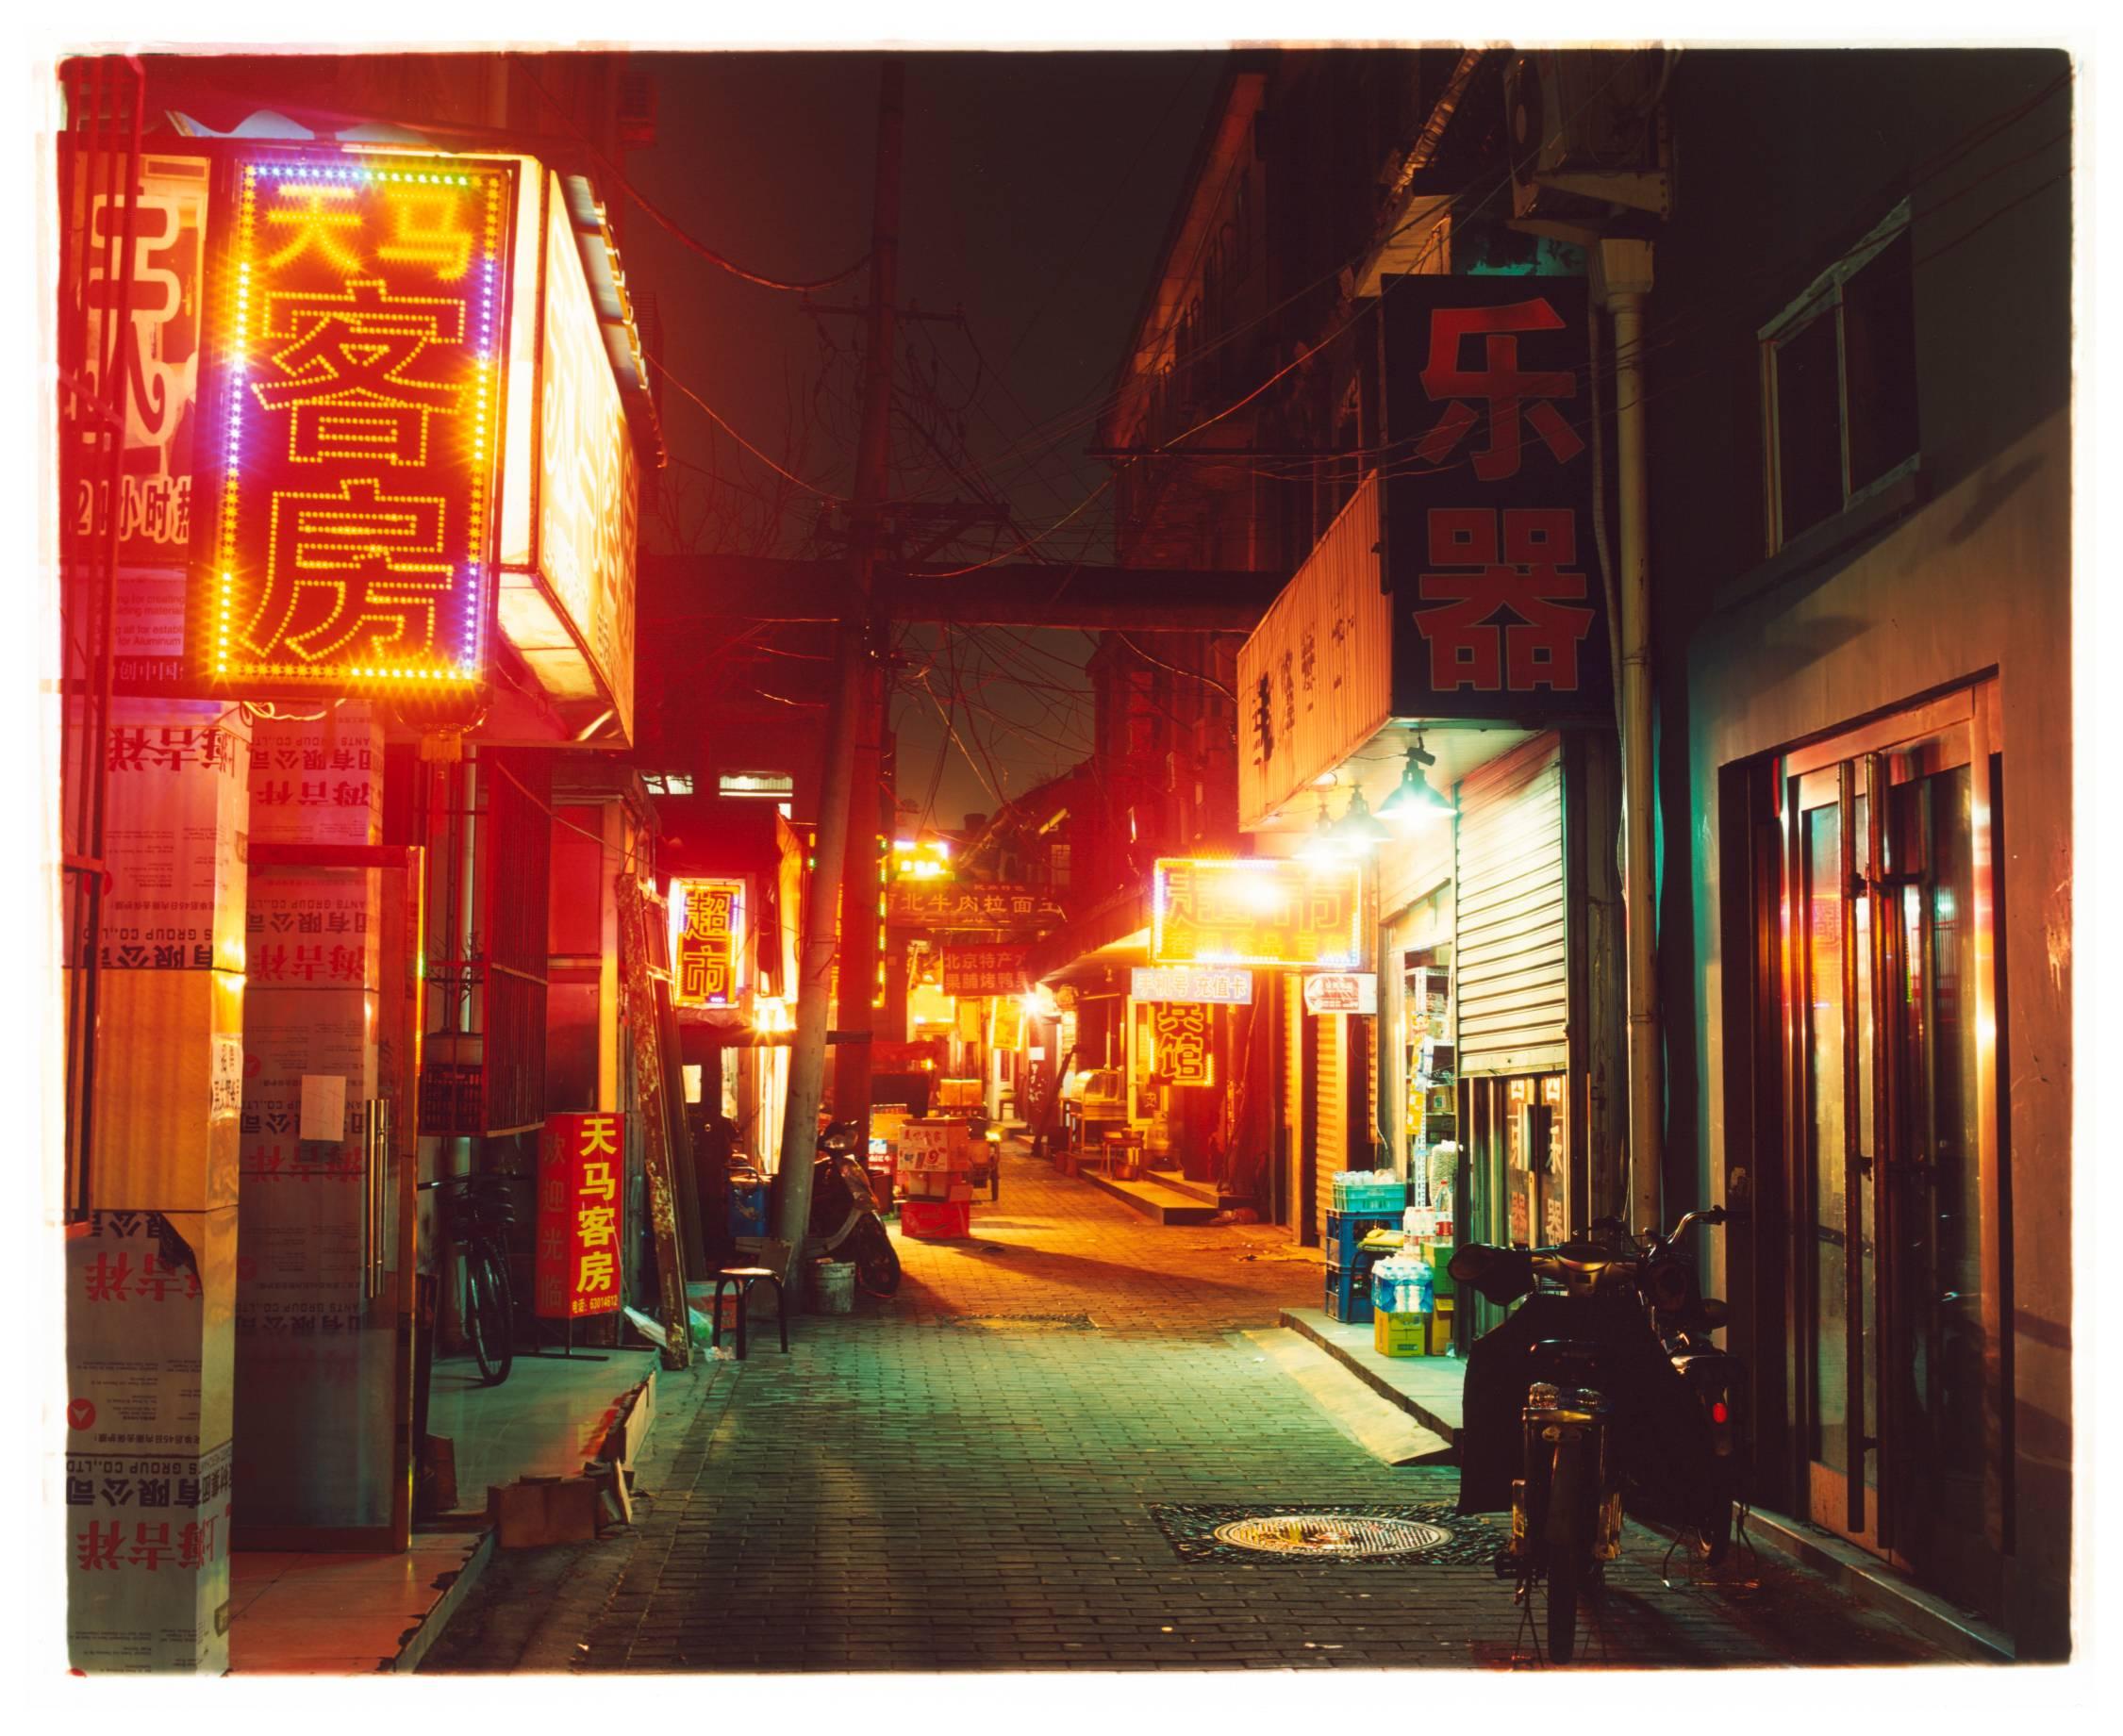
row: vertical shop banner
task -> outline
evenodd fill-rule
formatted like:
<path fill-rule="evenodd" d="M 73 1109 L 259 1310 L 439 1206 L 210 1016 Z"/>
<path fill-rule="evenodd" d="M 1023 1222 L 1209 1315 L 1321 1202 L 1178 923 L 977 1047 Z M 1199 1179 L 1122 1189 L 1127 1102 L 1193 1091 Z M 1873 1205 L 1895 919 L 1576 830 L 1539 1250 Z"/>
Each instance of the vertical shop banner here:
<path fill-rule="evenodd" d="M 1611 717 L 1612 686 L 1606 613 L 1593 537 L 1587 287 L 1583 278 L 1410 276 L 1390 279 L 1384 301 L 1387 435 L 1400 459 L 1385 481 L 1385 580 L 1393 601 L 1393 716 L 1423 719 L 1475 718 L 1540 722 Z"/>
<path fill-rule="evenodd" d="M 1159 1002 L 1152 1007 L 1152 1028 L 1154 1049 L 1153 1070 L 1178 1085 L 1208 1085 L 1214 1083 L 1209 1008 L 1202 1003 Z"/>
<path fill-rule="evenodd" d="M 536 1314 L 542 1318 L 570 1318 L 618 1312 L 621 1305 L 621 1274 L 623 1115 L 617 1113 L 555 1115 L 548 1117 L 541 1138 L 534 1280 Z"/>
<path fill-rule="evenodd" d="M 208 693 L 315 698 L 379 688 L 429 701 L 471 703 L 486 678 L 492 598 L 493 500 L 501 443 L 512 167 L 469 160 L 272 148 L 234 162 L 231 192 L 213 213 L 221 276 L 208 299 L 210 452 L 203 453 L 188 639 L 194 678 Z"/>
<path fill-rule="evenodd" d="M 942 954 L 942 985 L 944 993 L 956 997 L 1021 994 L 1027 987 L 1024 964 L 1029 949 L 1021 946 L 964 948 L 947 946 Z"/>
<path fill-rule="evenodd" d="M 675 878 L 671 883 L 669 904 L 673 970 L 672 1001 L 676 1007 L 729 1007 L 738 1004 L 743 943 L 744 885 L 739 880 Z"/>

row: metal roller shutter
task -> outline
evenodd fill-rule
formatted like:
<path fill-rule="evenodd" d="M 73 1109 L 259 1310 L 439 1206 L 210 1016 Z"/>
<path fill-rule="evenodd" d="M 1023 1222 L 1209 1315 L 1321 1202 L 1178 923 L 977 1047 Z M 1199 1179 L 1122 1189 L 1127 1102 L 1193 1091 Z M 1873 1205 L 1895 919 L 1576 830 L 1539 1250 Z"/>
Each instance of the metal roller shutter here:
<path fill-rule="evenodd" d="M 1326 1213 L 1333 1207 L 1333 1176 L 1348 1166 L 1348 1017 L 1341 1015 L 1318 1015 L 1318 1083 L 1316 1090 L 1317 1116 L 1315 1134 L 1315 1221 L 1323 1229 Z"/>
<path fill-rule="evenodd" d="M 1567 1028 L 1567 916 L 1562 761 L 1559 739 L 1550 735 L 1462 780 L 1456 847 L 1456 927 L 1454 963 L 1458 1068 L 1464 1076 L 1513 1074 L 1558 1069 L 1566 1066 Z"/>

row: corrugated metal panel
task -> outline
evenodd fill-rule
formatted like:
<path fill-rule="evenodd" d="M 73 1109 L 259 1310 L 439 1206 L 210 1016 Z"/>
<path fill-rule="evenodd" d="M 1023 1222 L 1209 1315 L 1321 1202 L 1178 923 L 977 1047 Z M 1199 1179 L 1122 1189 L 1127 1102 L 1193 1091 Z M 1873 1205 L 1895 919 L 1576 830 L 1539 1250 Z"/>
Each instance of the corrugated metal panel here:
<path fill-rule="evenodd" d="M 1341 1015 L 1319 1016 L 1316 1160 L 1315 1170 L 1315 1221 L 1322 1227 L 1333 1203 L 1333 1175 L 1348 1167 L 1349 1096 L 1348 1017 Z"/>
<path fill-rule="evenodd" d="M 1375 475 L 1363 482 L 1240 650 L 1238 664 L 1240 824 L 1249 830 L 1262 824 L 1320 774 L 1337 768 L 1387 720 L 1391 703 L 1392 604 L 1381 588 L 1378 487 Z"/>
<path fill-rule="evenodd" d="M 1456 852 L 1454 985 L 1458 1066 L 1463 1075 L 1502 1074 L 1560 1067 L 1566 1063 L 1567 1030 L 1567 919 L 1562 767 L 1559 740 L 1551 735 L 1462 780 Z"/>

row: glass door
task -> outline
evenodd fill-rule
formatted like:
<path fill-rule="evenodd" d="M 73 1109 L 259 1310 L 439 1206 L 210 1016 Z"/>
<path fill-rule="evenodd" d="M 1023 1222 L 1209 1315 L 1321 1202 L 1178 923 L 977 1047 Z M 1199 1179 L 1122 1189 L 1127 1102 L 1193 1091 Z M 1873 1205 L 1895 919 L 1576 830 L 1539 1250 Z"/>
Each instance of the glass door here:
<path fill-rule="evenodd" d="M 1799 1337 L 1797 1413 L 1803 1420 L 1809 1516 L 1980 1609 L 1995 1609 L 2004 1538 L 2006 1404 L 2002 1353 L 2004 1192 L 1996 1111 L 1996 1013 L 1990 850 L 1993 759 L 1986 687 L 1785 759 L 1783 785 L 1788 890 L 1784 924 L 1794 1109 Z"/>

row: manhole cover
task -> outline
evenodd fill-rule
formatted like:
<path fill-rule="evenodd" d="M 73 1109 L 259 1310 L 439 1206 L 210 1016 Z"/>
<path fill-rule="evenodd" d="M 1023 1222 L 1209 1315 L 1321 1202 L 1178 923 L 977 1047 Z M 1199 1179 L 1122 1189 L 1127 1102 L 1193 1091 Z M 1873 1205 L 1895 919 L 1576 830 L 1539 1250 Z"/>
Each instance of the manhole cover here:
<path fill-rule="evenodd" d="M 1023 1314 L 978 1315 L 962 1314 L 938 1316 L 938 1323 L 966 1330 L 1002 1331 L 1096 1331 L 1096 1323 L 1089 1314 Z"/>
<path fill-rule="evenodd" d="M 1149 1512 L 1182 1561 L 1252 1566 L 1348 1563 L 1407 1567 L 1489 1566 L 1506 1533 L 1484 1517 L 1458 1514 L 1450 1501 L 1415 1504 L 1318 1505 L 1300 1509 L 1197 1503 L 1152 1503 Z"/>
<path fill-rule="evenodd" d="M 1315 1513 L 1281 1513 L 1242 1519 L 1215 1527 L 1212 1534 L 1218 1541 L 1237 1547 L 1274 1555 L 1334 1558 L 1368 1557 L 1430 1550 L 1451 1541 L 1452 1532 L 1439 1526 L 1397 1518 Z"/>

